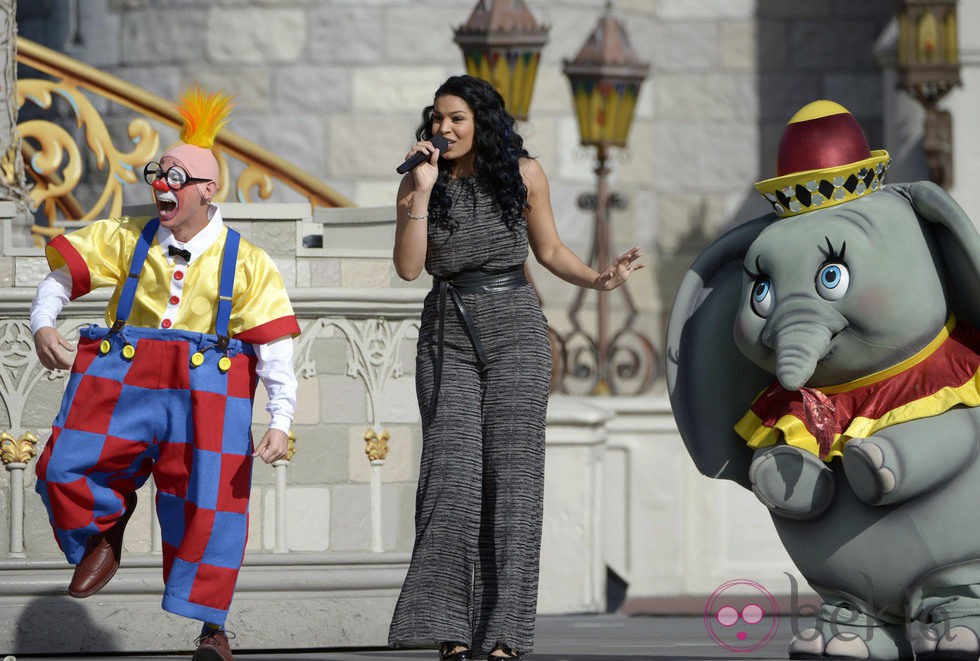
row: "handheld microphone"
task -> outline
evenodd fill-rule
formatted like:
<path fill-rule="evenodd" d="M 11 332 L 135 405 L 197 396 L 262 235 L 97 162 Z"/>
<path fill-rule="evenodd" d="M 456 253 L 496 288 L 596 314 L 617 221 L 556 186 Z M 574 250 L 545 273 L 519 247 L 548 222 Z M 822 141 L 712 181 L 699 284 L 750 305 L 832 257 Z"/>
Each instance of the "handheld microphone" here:
<path fill-rule="evenodd" d="M 396 172 L 403 175 L 429 159 L 430 155 L 421 151 L 415 153 L 396 168 Z M 448 141 L 443 135 L 434 135 L 430 139 L 431 144 L 442 153 L 448 148 Z"/>

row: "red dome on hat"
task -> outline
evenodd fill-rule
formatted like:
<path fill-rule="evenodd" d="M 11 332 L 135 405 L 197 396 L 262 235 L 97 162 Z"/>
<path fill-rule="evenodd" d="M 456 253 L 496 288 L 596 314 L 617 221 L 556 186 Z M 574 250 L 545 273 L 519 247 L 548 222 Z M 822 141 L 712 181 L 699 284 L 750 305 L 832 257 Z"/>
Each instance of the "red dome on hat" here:
<path fill-rule="evenodd" d="M 790 119 L 782 135 L 777 156 L 777 177 L 756 183 L 756 188 L 772 206 L 778 217 L 794 216 L 811 210 L 830 207 L 853 200 L 878 190 L 884 185 L 884 174 L 890 160 L 886 150 L 871 150 L 862 129 L 853 116 L 842 106 L 829 100 L 818 100 L 804 106 Z"/>
<path fill-rule="evenodd" d="M 862 129 L 853 115 L 840 105 L 830 101 L 816 101 L 804 107 L 791 118 L 782 135 L 777 156 L 777 177 L 799 172 L 837 167 L 871 158 L 870 147 Z"/>

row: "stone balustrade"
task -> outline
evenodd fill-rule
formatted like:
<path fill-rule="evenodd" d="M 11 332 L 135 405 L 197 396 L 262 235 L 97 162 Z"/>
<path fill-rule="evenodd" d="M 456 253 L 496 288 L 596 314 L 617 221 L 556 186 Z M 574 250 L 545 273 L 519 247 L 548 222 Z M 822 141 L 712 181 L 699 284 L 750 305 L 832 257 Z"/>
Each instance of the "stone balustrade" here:
<path fill-rule="evenodd" d="M 295 455 L 270 467 L 258 462 L 254 471 L 249 543 L 229 622 L 240 648 L 287 648 L 385 645 L 389 618 L 405 572 L 413 540 L 414 499 L 421 439 L 413 379 L 417 321 L 429 279 L 404 284 L 395 275 L 389 258 L 394 228 L 393 208 L 316 209 L 302 203 L 222 204 L 225 221 L 273 256 L 284 278 L 303 331 L 296 341 L 295 364 L 300 385 L 294 426 Z M 546 484 L 539 611 L 543 613 L 602 612 L 610 605 L 607 576 L 615 575 L 630 599 L 707 595 L 725 581 L 746 576 L 780 590 L 791 567 L 761 506 L 744 489 L 698 476 L 684 450 L 663 393 L 633 398 L 552 396 L 546 438 Z M 34 493 L 33 451 L 41 452 L 66 379 L 41 368 L 34 354 L 27 315 L 35 286 L 47 270 L 41 249 L 12 246 L 6 204 L 0 203 L 3 254 L 0 264 L 0 452 L 7 470 L 0 472 L 0 603 L 4 604 L 0 641 L 11 641 L 2 654 L 188 650 L 196 631 L 186 620 L 161 612 L 160 536 L 152 509 L 152 481 L 141 489 L 140 504 L 127 529 L 122 569 L 100 595 L 80 602 L 65 594 L 71 571 L 55 545 L 41 501 Z M 100 320 L 109 292 L 96 291 L 70 304 L 62 315 L 61 330 L 71 338 L 78 326 Z M 266 399 L 260 386 L 255 403 L 256 434 L 264 430 Z"/>

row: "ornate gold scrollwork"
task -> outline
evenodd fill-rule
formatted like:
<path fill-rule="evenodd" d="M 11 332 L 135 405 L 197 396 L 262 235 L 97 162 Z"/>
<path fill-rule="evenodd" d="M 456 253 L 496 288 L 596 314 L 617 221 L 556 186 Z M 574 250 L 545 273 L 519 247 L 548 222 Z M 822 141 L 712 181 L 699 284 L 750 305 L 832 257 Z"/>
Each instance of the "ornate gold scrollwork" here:
<path fill-rule="evenodd" d="M 23 433 L 20 437 L 15 440 L 12 434 L 6 431 L 0 434 L 0 460 L 6 466 L 13 463 L 27 464 L 37 454 L 35 447 L 38 440 L 35 435 L 29 432 Z"/>
<path fill-rule="evenodd" d="M 297 437 L 292 429 L 290 429 L 287 435 L 288 441 L 287 452 L 284 458 L 289 462 L 296 453 L 296 447 L 295 442 L 297 439 Z"/>
<path fill-rule="evenodd" d="M 63 81 L 59 83 L 38 79 L 23 79 L 18 82 L 18 106 L 22 107 L 28 98 L 42 109 L 50 109 L 55 95 L 63 98 L 74 112 L 77 125 L 84 130 L 85 142 L 94 157 L 98 169 L 106 174 L 102 192 L 98 199 L 78 220 L 89 220 L 99 217 L 120 215 L 123 203 L 123 185 L 137 183 L 143 166 L 154 158 L 159 148 L 159 134 L 142 118 L 133 119 L 128 126 L 128 136 L 134 147 L 128 152 L 115 148 L 102 116 L 74 84 Z M 57 216 L 56 200 L 73 191 L 80 181 L 83 169 L 82 154 L 73 136 L 55 123 L 45 120 L 29 120 L 17 125 L 23 140 L 40 146 L 26 164 L 36 183 L 30 194 L 32 200 L 52 225 Z"/>
<path fill-rule="evenodd" d="M 253 188 L 257 189 L 258 196 L 262 199 L 268 199 L 272 193 L 273 189 L 273 182 L 268 172 L 261 168 L 254 165 L 250 165 L 240 173 L 236 183 L 236 194 L 239 202 L 247 202 L 249 199 L 249 190 Z"/>
<path fill-rule="evenodd" d="M 73 196 L 82 174 L 83 153 L 69 131 L 53 122 L 42 119 L 27 120 L 19 124 L 25 168 L 36 182 L 30 196 L 32 203 L 41 210 L 49 226 L 35 225 L 32 231 L 37 245 L 64 231 L 53 223 L 59 218 L 67 220 L 87 220 L 120 214 L 123 204 L 123 186 L 139 182 L 144 165 L 158 156 L 160 136 L 147 119 L 176 128 L 182 121 L 172 103 L 104 72 L 26 39 L 17 37 L 17 62 L 54 77 L 58 80 L 18 79 L 17 92 L 18 108 L 28 100 L 44 109 L 50 109 L 55 94 L 68 103 L 100 170 L 105 170 L 105 184 L 97 202 L 86 208 Z M 218 137 L 213 150 L 219 162 L 220 184 L 216 202 L 226 199 L 232 189 L 226 154 L 246 164 L 234 186 L 238 201 L 246 203 L 253 188 L 261 199 L 270 198 L 275 180 L 297 192 L 315 206 L 354 206 L 351 201 L 309 173 L 226 129 Z M 93 95 L 137 112 L 141 116 L 128 124 L 128 136 L 133 146 L 131 151 L 115 149 L 104 121 L 86 95 Z M 0 168 L 8 167 L 4 159 L 0 159 Z"/>

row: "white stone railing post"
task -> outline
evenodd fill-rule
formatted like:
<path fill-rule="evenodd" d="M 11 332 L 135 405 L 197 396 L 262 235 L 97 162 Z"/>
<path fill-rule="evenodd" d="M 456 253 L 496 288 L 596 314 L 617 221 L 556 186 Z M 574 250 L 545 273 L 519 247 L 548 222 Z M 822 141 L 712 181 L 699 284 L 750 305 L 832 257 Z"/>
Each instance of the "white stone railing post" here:
<path fill-rule="evenodd" d="M 15 440 L 10 432 L 3 432 L 0 436 L 0 458 L 10 476 L 9 513 L 9 542 L 8 555 L 13 558 L 25 558 L 24 547 L 24 472 L 31 458 L 36 456 L 35 446 L 38 439 L 28 431 Z"/>
<path fill-rule="evenodd" d="M 295 444 L 296 436 L 291 429 L 288 433 L 288 450 L 285 458 L 273 462 L 272 466 L 275 473 L 275 506 L 276 511 L 275 522 L 275 541 L 273 553 L 288 553 L 287 534 L 287 468 L 296 451 Z"/>
<path fill-rule="evenodd" d="M 275 500 L 276 506 L 275 529 L 275 543 L 273 553 L 288 553 L 286 538 L 287 495 L 286 491 L 287 479 L 286 470 L 289 464 L 289 460 L 281 459 L 272 463 L 275 474 Z"/>
<path fill-rule="evenodd" d="M 379 553 L 384 551 L 382 528 L 383 509 L 382 502 L 382 469 L 388 450 L 387 442 L 390 438 L 389 431 L 382 429 L 379 434 L 374 428 L 370 428 L 365 432 L 364 439 L 366 443 L 365 451 L 372 466 L 370 491 L 371 497 L 371 511 L 372 551 Z"/>
<path fill-rule="evenodd" d="M 384 552 L 384 547 L 382 533 L 382 518 L 383 514 L 382 501 L 382 496 L 381 469 L 384 463 L 383 461 L 371 461 L 372 468 L 371 477 L 371 512 L 372 534 L 372 544 L 371 548 L 373 552 Z"/>
<path fill-rule="evenodd" d="M 23 474 L 26 464 L 18 462 L 13 462 L 5 466 L 10 475 L 10 501 L 9 505 L 10 519 L 9 542 L 9 556 L 15 558 L 26 558 L 24 551 L 24 538 L 23 521 L 24 499 L 23 493 L 24 483 L 24 478 Z"/>

